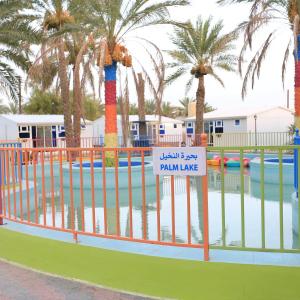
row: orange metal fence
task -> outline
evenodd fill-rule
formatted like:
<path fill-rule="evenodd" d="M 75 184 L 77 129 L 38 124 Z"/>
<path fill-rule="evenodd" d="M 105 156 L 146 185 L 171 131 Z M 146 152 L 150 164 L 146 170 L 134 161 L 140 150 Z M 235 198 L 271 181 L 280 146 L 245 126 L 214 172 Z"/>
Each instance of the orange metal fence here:
<path fill-rule="evenodd" d="M 28 225 L 71 233 L 76 241 L 79 235 L 83 235 L 135 242 L 197 248 L 204 248 L 204 260 L 209 260 L 208 209 L 208 189 L 207 176 L 202 177 L 202 185 L 203 233 L 202 242 L 193 241 L 191 223 L 191 206 L 190 177 L 186 176 L 186 212 L 184 228 L 187 237 L 184 241 L 177 238 L 176 197 L 174 186 L 174 176 L 170 176 L 170 187 L 171 207 L 169 213 L 171 220 L 171 230 L 169 239 L 163 237 L 161 212 L 161 184 L 164 178 L 153 174 L 151 161 L 148 157 L 153 148 L 54 148 L 0 148 L 0 226 L 4 219 Z M 137 231 L 133 213 L 136 205 L 141 205 L 141 235 Z M 126 206 L 128 217 L 125 226 L 121 226 L 124 197 L 126 198 Z M 156 234 L 149 236 L 148 226 L 156 226 Z M 150 221 L 148 215 L 150 208 L 155 214 L 155 218 Z M 114 166 L 107 166 L 112 161 L 108 158 L 113 154 Z M 155 201 L 149 205 L 150 194 Z"/>

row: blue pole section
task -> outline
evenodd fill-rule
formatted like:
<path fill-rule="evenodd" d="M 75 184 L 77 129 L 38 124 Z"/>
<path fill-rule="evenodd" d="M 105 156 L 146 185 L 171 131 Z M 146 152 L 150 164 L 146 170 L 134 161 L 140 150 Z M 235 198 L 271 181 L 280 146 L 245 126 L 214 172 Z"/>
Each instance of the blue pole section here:
<path fill-rule="evenodd" d="M 294 186 L 297 193 L 298 190 L 298 163 L 299 165 L 298 158 L 298 149 L 295 149 L 294 152 Z M 294 145 L 299 145 L 300 147 L 300 142 L 299 129 L 296 129 L 296 134 L 294 138 Z M 298 198 L 298 193 L 297 196 Z"/>

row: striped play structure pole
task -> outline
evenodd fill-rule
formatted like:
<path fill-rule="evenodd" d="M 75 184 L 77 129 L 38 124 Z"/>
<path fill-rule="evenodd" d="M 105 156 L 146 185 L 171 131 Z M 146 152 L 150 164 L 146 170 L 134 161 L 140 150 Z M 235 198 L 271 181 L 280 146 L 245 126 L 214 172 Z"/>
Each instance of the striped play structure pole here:
<path fill-rule="evenodd" d="M 295 53 L 295 124 L 296 128 L 300 128 L 300 35 L 298 35 L 297 38 L 298 43 L 297 48 L 297 53 Z"/>
<path fill-rule="evenodd" d="M 105 71 L 105 139 L 104 144 L 105 142 L 105 147 L 113 148 L 118 147 L 117 118 L 117 107 L 116 88 L 116 84 L 117 62 L 113 61 L 111 65 L 106 65 L 104 69 Z M 112 153 L 107 153 L 108 156 L 113 155 L 113 151 Z"/>

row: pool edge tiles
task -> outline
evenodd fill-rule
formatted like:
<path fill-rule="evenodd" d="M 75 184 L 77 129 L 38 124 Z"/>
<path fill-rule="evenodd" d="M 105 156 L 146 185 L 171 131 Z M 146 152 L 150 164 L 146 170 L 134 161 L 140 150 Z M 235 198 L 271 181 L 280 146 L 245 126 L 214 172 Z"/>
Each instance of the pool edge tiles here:
<path fill-rule="evenodd" d="M 198 261 L 203 261 L 203 250 L 199 249 L 182 247 L 166 246 L 132 242 L 128 241 L 122 241 L 104 238 L 85 236 L 79 235 L 78 238 L 80 245 L 104 249 L 109 250 L 135 254 L 174 259 Z M 210 262 L 256 265 L 284 266 L 289 267 L 300 267 L 300 253 L 280 253 L 260 252 L 229 250 L 213 249 L 210 252 Z M 6 229 L 30 235 L 48 239 L 71 243 L 74 243 L 72 234 L 46 229 L 41 229 L 39 228 L 12 222 L 7 222 L 6 225 L 0 227 Z"/>

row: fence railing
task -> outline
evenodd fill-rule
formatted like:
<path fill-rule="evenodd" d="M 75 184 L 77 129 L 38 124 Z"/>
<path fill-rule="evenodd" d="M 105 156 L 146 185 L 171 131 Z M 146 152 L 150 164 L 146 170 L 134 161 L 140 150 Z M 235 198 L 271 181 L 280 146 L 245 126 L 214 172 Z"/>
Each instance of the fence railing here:
<path fill-rule="evenodd" d="M 293 135 L 289 132 L 236 132 L 232 133 L 218 133 L 208 134 L 208 145 L 216 147 L 230 147 L 253 146 L 276 146 L 291 145 L 293 142 Z M 176 135 L 158 135 L 154 137 L 143 136 L 135 137 L 129 137 L 126 145 L 122 136 L 118 136 L 118 141 L 119 147 L 125 147 L 129 146 L 138 147 L 154 147 L 152 146 L 172 147 L 189 146 L 200 145 L 201 135 L 194 135 L 178 134 Z M 67 143 L 67 138 L 45 138 L 41 139 L 18 139 L 23 148 L 65 148 L 69 145 L 75 145 L 75 139 L 69 139 Z M 105 144 L 103 135 L 98 137 L 81 137 L 79 144 L 81 148 L 103 147 Z"/>
<path fill-rule="evenodd" d="M 289 132 L 256 132 L 258 133 L 252 132 L 234 132 L 232 133 L 214 133 L 209 136 L 209 145 L 217 147 L 231 147 L 254 146 L 276 146 L 293 145 L 293 135 Z"/>
<path fill-rule="evenodd" d="M 294 159 L 293 157 L 294 149 L 298 160 L 300 159 L 299 146 L 277 146 L 261 147 L 208 147 L 209 151 L 217 152 L 220 159 L 219 174 L 220 172 L 220 190 L 221 212 L 220 216 L 221 230 L 221 236 L 219 242 L 214 245 L 210 248 L 278 252 L 300 252 L 300 244 L 299 240 L 300 226 L 300 208 L 298 199 L 294 189 Z M 239 222 L 235 222 L 235 230 L 239 230 L 239 242 L 235 245 L 227 241 L 227 235 L 229 228 L 227 216 L 228 210 L 228 195 L 226 192 L 226 169 L 226 156 L 234 151 L 238 157 L 239 167 L 237 170 L 239 180 L 235 184 L 238 188 L 239 201 L 235 196 L 235 203 L 239 208 Z M 250 201 L 255 201 L 250 199 L 246 200 L 245 185 L 245 173 L 244 158 L 248 156 L 250 151 L 255 153 L 256 158 L 250 162 L 250 167 L 251 185 L 255 188 L 256 206 L 255 213 L 246 209 Z M 266 185 L 270 185 L 273 196 L 272 200 L 277 203 L 267 208 L 266 205 L 270 200 L 267 201 Z M 253 236 L 253 232 L 259 232 L 260 238 L 256 239 L 251 246 L 247 241 L 247 234 Z M 249 218 L 256 219 L 255 223 L 252 223 L 253 228 L 249 228 Z M 278 243 L 273 241 L 272 246 L 268 246 L 268 240 L 276 239 Z M 274 153 L 270 158 L 269 152 Z M 297 194 L 300 188 L 298 184 Z M 293 239 L 293 245 L 291 245 L 291 239 Z M 299 168 L 296 173 L 300 174 Z M 300 177 L 297 178 L 299 184 Z M 289 231 L 284 229 L 289 227 Z"/>
<path fill-rule="evenodd" d="M 0 148 L 0 176 L 1 180 L 0 201 L 0 222 L 4 219 L 32 226 L 66 232 L 73 234 L 75 240 L 82 235 L 153 244 L 197 248 L 204 248 L 204 258 L 208 261 L 208 216 L 207 197 L 203 199 L 202 209 L 201 228 L 205 228 L 201 241 L 192 237 L 190 184 L 191 178 L 187 176 L 185 180 L 186 191 L 185 202 L 186 212 L 184 216 L 178 206 L 175 190 L 175 176 L 168 177 L 170 194 L 170 206 L 162 218 L 161 213 L 162 206 L 161 201 L 165 177 L 154 175 L 152 165 L 147 156 L 153 148 L 79 148 L 58 149 L 50 148 L 34 148 L 28 149 Z M 107 158 L 113 153 L 114 167 L 106 167 Z M 202 178 L 203 191 L 207 191 L 207 175 Z M 17 153 L 17 160 L 11 158 L 12 153 Z M 166 219 L 170 220 L 170 226 L 165 226 Z M 77 157 L 77 161 L 67 160 L 71 157 Z M 30 154 L 39 159 L 30 160 Z M 22 164 L 20 159 L 22 154 L 24 159 Z"/>
<path fill-rule="evenodd" d="M 153 244 L 198 248 L 204 248 L 207 259 L 208 248 L 230 250 L 242 250 L 280 252 L 300 252 L 299 234 L 300 230 L 300 205 L 293 184 L 294 169 L 293 152 L 300 149 L 300 146 L 286 146 L 246 147 L 208 147 L 207 150 L 218 153 L 220 166 L 208 168 L 209 174 L 203 177 L 154 176 L 152 168 L 151 147 L 143 148 L 44 148 L 17 149 L 13 148 L 0 148 L 0 223 L 3 218 L 14 222 L 71 233 L 76 240 L 78 235 L 84 235 Z M 230 168 L 224 157 L 234 152 L 236 157 L 234 168 Z M 244 163 L 244 159 L 251 152 L 255 157 L 250 163 L 250 170 Z M 114 167 L 106 167 L 108 152 L 110 157 L 113 152 Z M 267 187 L 277 196 L 269 200 Z M 214 180 L 219 181 L 212 191 L 208 190 Z M 250 189 L 255 194 L 254 198 L 249 197 Z M 208 192 L 208 208 L 204 197 Z M 296 157 L 300 160 L 300 151 L 296 152 Z M 298 168 L 298 182 L 300 178 L 300 172 Z M 299 183 L 296 191 L 300 191 Z M 67 160 L 71 157 L 77 160 Z"/>

